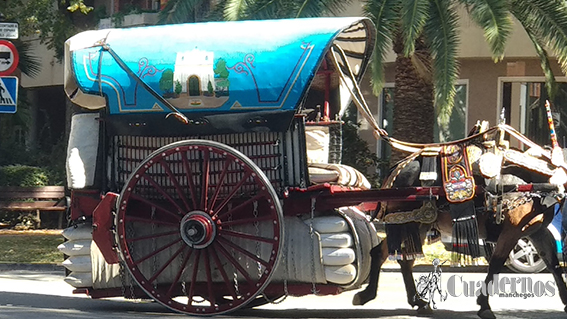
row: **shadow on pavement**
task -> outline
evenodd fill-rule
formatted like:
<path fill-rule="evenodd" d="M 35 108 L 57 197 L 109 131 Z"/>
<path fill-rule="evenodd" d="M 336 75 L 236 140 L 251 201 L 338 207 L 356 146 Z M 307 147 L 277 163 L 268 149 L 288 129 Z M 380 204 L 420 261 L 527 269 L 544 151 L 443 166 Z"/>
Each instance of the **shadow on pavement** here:
<path fill-rule="evenodd" d="M 196 317 L 173 313 L 165 307 L 155 302 L 149 301 L 133 302 L 120 299 L 110 300 L 96 300 L 79 297 L 67 297 L 48 295 L 21 293 L 0 292 L 0 318 L 50 319 L 55 318 L 102 318 L 125 319 L 154 318 L 194 318 Z M 424 316 L 418 316 L 415 310 L 409 309 L 396 309 L 384 310 L 367 308 L 347 309 L 267 309 L 257 308 L 240 310 L 229 314 L 215 317 L 216 318 L 342 318 L 399 318 L 472 319 L 478 319 L 476 312 L 468 311 L 463 312 L 448 310 L 435 310 L 434 315 Z M 516 310 L 496 313 L 498 319 L 566 318 L 566 313 L 559 311 L 535 311 Z"/>

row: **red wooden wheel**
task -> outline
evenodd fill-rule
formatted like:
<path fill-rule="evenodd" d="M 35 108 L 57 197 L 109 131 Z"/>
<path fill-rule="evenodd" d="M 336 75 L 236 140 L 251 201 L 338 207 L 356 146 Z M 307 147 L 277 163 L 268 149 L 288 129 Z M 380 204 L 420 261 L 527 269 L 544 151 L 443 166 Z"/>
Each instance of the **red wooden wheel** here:
<path fill-rule="evenodd" d="M 283 218 L 281 205 L 273 188 L 264 173 L 247 157 L 233 148 L 216 142 L 203 140 L 189 140 L 170 144 L 158 150 L 145 159 L 131 175 L 123 189 L 117 205 L 116 230 L 121 256 L 133 277 L 144 291 L 155 300 L 176 311 L 196 315 L 208 315 L 225 313 L 240 308 L 256 298 L 269 282 L 277 265 L 283 242 Z"/>

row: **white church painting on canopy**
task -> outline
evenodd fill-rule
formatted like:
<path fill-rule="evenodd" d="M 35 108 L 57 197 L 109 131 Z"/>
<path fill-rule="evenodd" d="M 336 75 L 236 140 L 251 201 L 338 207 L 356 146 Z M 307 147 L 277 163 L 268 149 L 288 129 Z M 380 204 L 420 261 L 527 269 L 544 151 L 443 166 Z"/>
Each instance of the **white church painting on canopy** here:
<path fill-rule="evenodd" d="M 160 88 L 163 92 L 163 96 L 171 103 L 177 107 L 182 108 L 193 107 L 197 106 L 206 108 L 217 107 L 225 103 L 228 98 L 228 90 L 229 82 L 228 77 L 229 73 L 224 59 L 218 59 L 215 64 L 214 52 L 206 51 L 195 48 L 191 51 L 177 52 L 174 66 L 174 70 L 168 69 L 163 71 L 160 83 Z"/>

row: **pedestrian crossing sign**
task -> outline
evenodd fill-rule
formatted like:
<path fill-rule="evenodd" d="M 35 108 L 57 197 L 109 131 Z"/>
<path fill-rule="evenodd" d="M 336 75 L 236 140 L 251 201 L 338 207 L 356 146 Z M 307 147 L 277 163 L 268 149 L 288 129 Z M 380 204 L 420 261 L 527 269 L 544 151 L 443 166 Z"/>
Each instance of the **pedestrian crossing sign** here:
<path fill-rule="evenodd" d="M 0 113 L 16 113 L 17 100 L 18 90 L 18 78 L 14 76 L 4 76 L 0 78 Z"/>

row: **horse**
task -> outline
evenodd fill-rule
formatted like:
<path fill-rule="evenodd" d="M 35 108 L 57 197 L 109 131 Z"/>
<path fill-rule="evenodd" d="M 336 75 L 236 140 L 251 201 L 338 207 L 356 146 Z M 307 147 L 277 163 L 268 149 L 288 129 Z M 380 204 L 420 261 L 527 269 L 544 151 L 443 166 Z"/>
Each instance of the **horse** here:
<path fill-rule="evenodd" d="M 479 171 L 478 161 L 472 164 L 471 178 L 476 190 L 469 199 L 460 203 L 451 203 L 446 195 L 430 202 L 390 202 L 382 203 L 380 212 L 372 215 L 381 222 L 394 221 L 393 225 L 386 224 L 387 235 L 380 244 L 371 250 L 371 270 L 367 287 L 354 296 L 352 305 L 362 305 L 376 297 L 380 268 L 387 258 L 393 254 L 393 247 L 402 247 L 394 253 L 400 265 L 409 304 L 421 314 L 432 312 L 429 302 L 418 296 L 412 270 L 415 257 L 419 257 L 426 233 L 433 229 L 443 234 L 451 234 L 455 237 L 455 225 L 462 221 L 469 222 L 460 232 L 466 236 L 453 244 L 459 253 L 479 257 L 480 253 L 474 242 L 480 238 L 496 243 L 489 259 L 488 273 L 484 282 L 488 288 L 496 274 L 500 273 L 511 251 L 521 237 L 529 237 L 555 280 L 559 295 L 567 313 L 567 290 L 557 256 L 555 240 L 547 228 L 554 215 L 554 206 L 562 202 L 560 186 L 558 192 L 556 186 L 549 183 L 549 172 L 535 171 L 529 166 L 540 160 L 549 166 L 545 160 L 538 159 L 528 163 L 502 160 L 503 164 L 492 177 L 488 178 Z M 420 175 L 424 170 L 435 171 L 448 170 L 437 160 L 435 170 L 431 169 L 431 157 L 422 152 L 402 160 L 394 166 L 384 184 L 386 188 L 414 186 L 443 186 L 443 175 L 424 182 Z M 477 315 L 484 319 L 495 318 L 488 301 L 489 293 L 480 293 L 477 298 L 477 303 L 480 307 Z M 530 192 L 518 191 L 518 185 L 542 185 L 540 189 L 533 188 Z M 511 154 L 521 158 L 529 156 L 532 161 L 536 157 L 517 151 L 510 151 Z M 416 221 L 414 217 L 421 214 L 430 216 L 421 221 Z M 482 151 L 483 146 L 477 141 L 476 147 Z M 474 140 L 467 140 L 469 146 L 474 145 Z M 468 211 L 468 216 L 462 213 Z M 414 246 L 414 251 L 408 248 Z"/>

